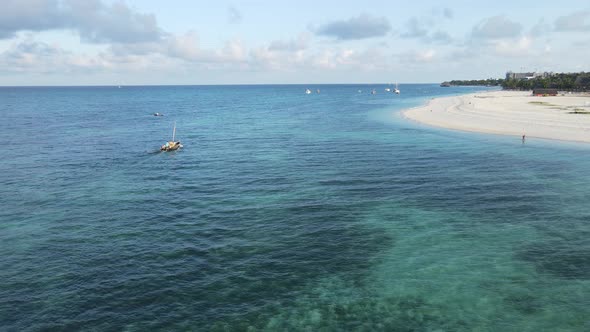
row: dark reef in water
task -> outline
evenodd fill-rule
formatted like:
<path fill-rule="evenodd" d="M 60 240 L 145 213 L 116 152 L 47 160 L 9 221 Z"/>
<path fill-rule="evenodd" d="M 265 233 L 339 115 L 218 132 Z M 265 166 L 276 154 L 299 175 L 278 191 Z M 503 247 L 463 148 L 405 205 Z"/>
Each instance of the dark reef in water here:
<path fill-rule="evenodd" d="M 517 257 L 526 261 L 532 262 L 536 268 L 541 273 L 549 273 L 557 277 L 565 279 L 590 279 L 590 248 L 588 245 L 584 246 L 573 246 L 569 243 L 562 241 L 550 241 L 552 242 L 539 243 L 528 246 L 518 253 Z"/>
<path fill-rule="evenodd" d="M 461 318 L 444 315 L 444 309 L 439 305 L 429 303 L 420 297 L 382 298 L 375 299 L 367 293 L 367 296 L 351 302 L 334 304 L 326 300 L 308 299 L 314 303 L 303 306 L 304 309 L 290 311 L 286 308 L 276 308 L 277 315 L 265 320 L 260 317 L 233 322 L 218 322 L 212 327 L 212 331 L 329 331 L 438 331 L 470 331 L 471 323 Z"/>

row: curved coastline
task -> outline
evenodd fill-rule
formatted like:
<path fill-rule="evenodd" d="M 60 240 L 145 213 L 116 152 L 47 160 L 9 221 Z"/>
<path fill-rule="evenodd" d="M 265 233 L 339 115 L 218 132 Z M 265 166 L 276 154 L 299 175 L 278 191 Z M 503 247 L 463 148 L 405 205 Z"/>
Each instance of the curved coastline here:
<path fill-rule="evenodd" d="M 431 126 L 463 131 L 513 136 L 557 140 L 590 143 L 590 95 L 570 94 L 544 97 L 532 96 L 530 91 L 492 91 L 430 99 L 425 105 L 402 111 L 403 117 Z"/>

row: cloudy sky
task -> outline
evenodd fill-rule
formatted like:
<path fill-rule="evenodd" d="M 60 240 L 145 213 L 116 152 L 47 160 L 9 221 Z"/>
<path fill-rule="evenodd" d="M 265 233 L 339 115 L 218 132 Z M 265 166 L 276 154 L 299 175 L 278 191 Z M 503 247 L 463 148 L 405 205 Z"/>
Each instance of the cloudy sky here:
<path fill-rule="evenodd" d="M 115 85 L 138 84 L 220 84 L 434 82 L 452 79 L 472 79 L 504 76 L 505 71 L 553 71 L 557 72 L 590 71 L 590 5 L 589 1 L 489 1 L 478 3 L 471 1 L 387 1 L 249 0 L 245 1 L 149 0 L 0 0 L 0 85 Z"/>

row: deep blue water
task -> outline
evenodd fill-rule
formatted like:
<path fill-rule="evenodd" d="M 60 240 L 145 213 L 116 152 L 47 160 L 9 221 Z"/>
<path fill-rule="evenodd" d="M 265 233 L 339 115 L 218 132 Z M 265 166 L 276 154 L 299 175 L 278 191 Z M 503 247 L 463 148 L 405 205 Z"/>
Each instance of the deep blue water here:
<path fill-rule="evenodd" d="M 78 330 L 103 331 L 213 330 L 218 331 L 380 330 L 389 331 L 590 331 L 590 146 L 530 139 L 524 144 L 516 137 L 456 132 L 420 125 L 400 117 L 400 110 L 419 105 L 431 97 L 477 91 L 473 88 L 441 88 L 436 85 L 401 85 L 401 96 L 383 92 L 385 86 L 357 85 L 289 86 L 217 86 L 0 88 L 0 141 L 3 145 L 0 172 L 0 331 Z M 171 136 L 174 121 L 183 150 L 164 154 L 156 150 Z M 321 94 L 304 95 L 306 87 Z"/>

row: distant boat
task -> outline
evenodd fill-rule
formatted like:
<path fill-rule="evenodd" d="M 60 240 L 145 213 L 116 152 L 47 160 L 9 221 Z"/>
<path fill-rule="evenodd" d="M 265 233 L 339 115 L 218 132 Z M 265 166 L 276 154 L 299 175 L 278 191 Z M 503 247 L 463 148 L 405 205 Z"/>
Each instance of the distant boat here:
<path fill-rule="evenodd" d="M 400 90 L 398 88 L 398 84 L 396 83 L 394 91 L 395 94 L 400 94 Z"/>
<path fill-rule="evenodd" d="M 156 116 L 164 116 L 164 114 L 157 112 L 152 115 Z"/>
<path fill-rule="evenodd" d="M 371 92 L 372 95 L 375 95 L 376 94 L 376 90 L 374 88 Z"/>
<path fill-rule="evenodd" d="M 307 94 L 311 94 L 311 90 L 310 89 L 306 89 L 305 93 Z"/>
<path fill-rule="evenodd" d="M 178 150 L 178 149 L 183 147 L 183 146 L 180 142 L 175 140 L 176 122 L 174 124 L 173 135 L 172 140 L 167 142 L 163 145 L 161 146 L 160 151 L 164 151 L 166 152 Z"/>
<path fill-rule="evenodd" d="M 392 90 L 389 88 L 390 87 L 386 88 L 385 89 L 386 92 L 390 92 Z"/>
<path fill-rule="evenodd" d="M 320 89 L 318 89 L 316 90 L 317 94 L 320 94 Z"/>

